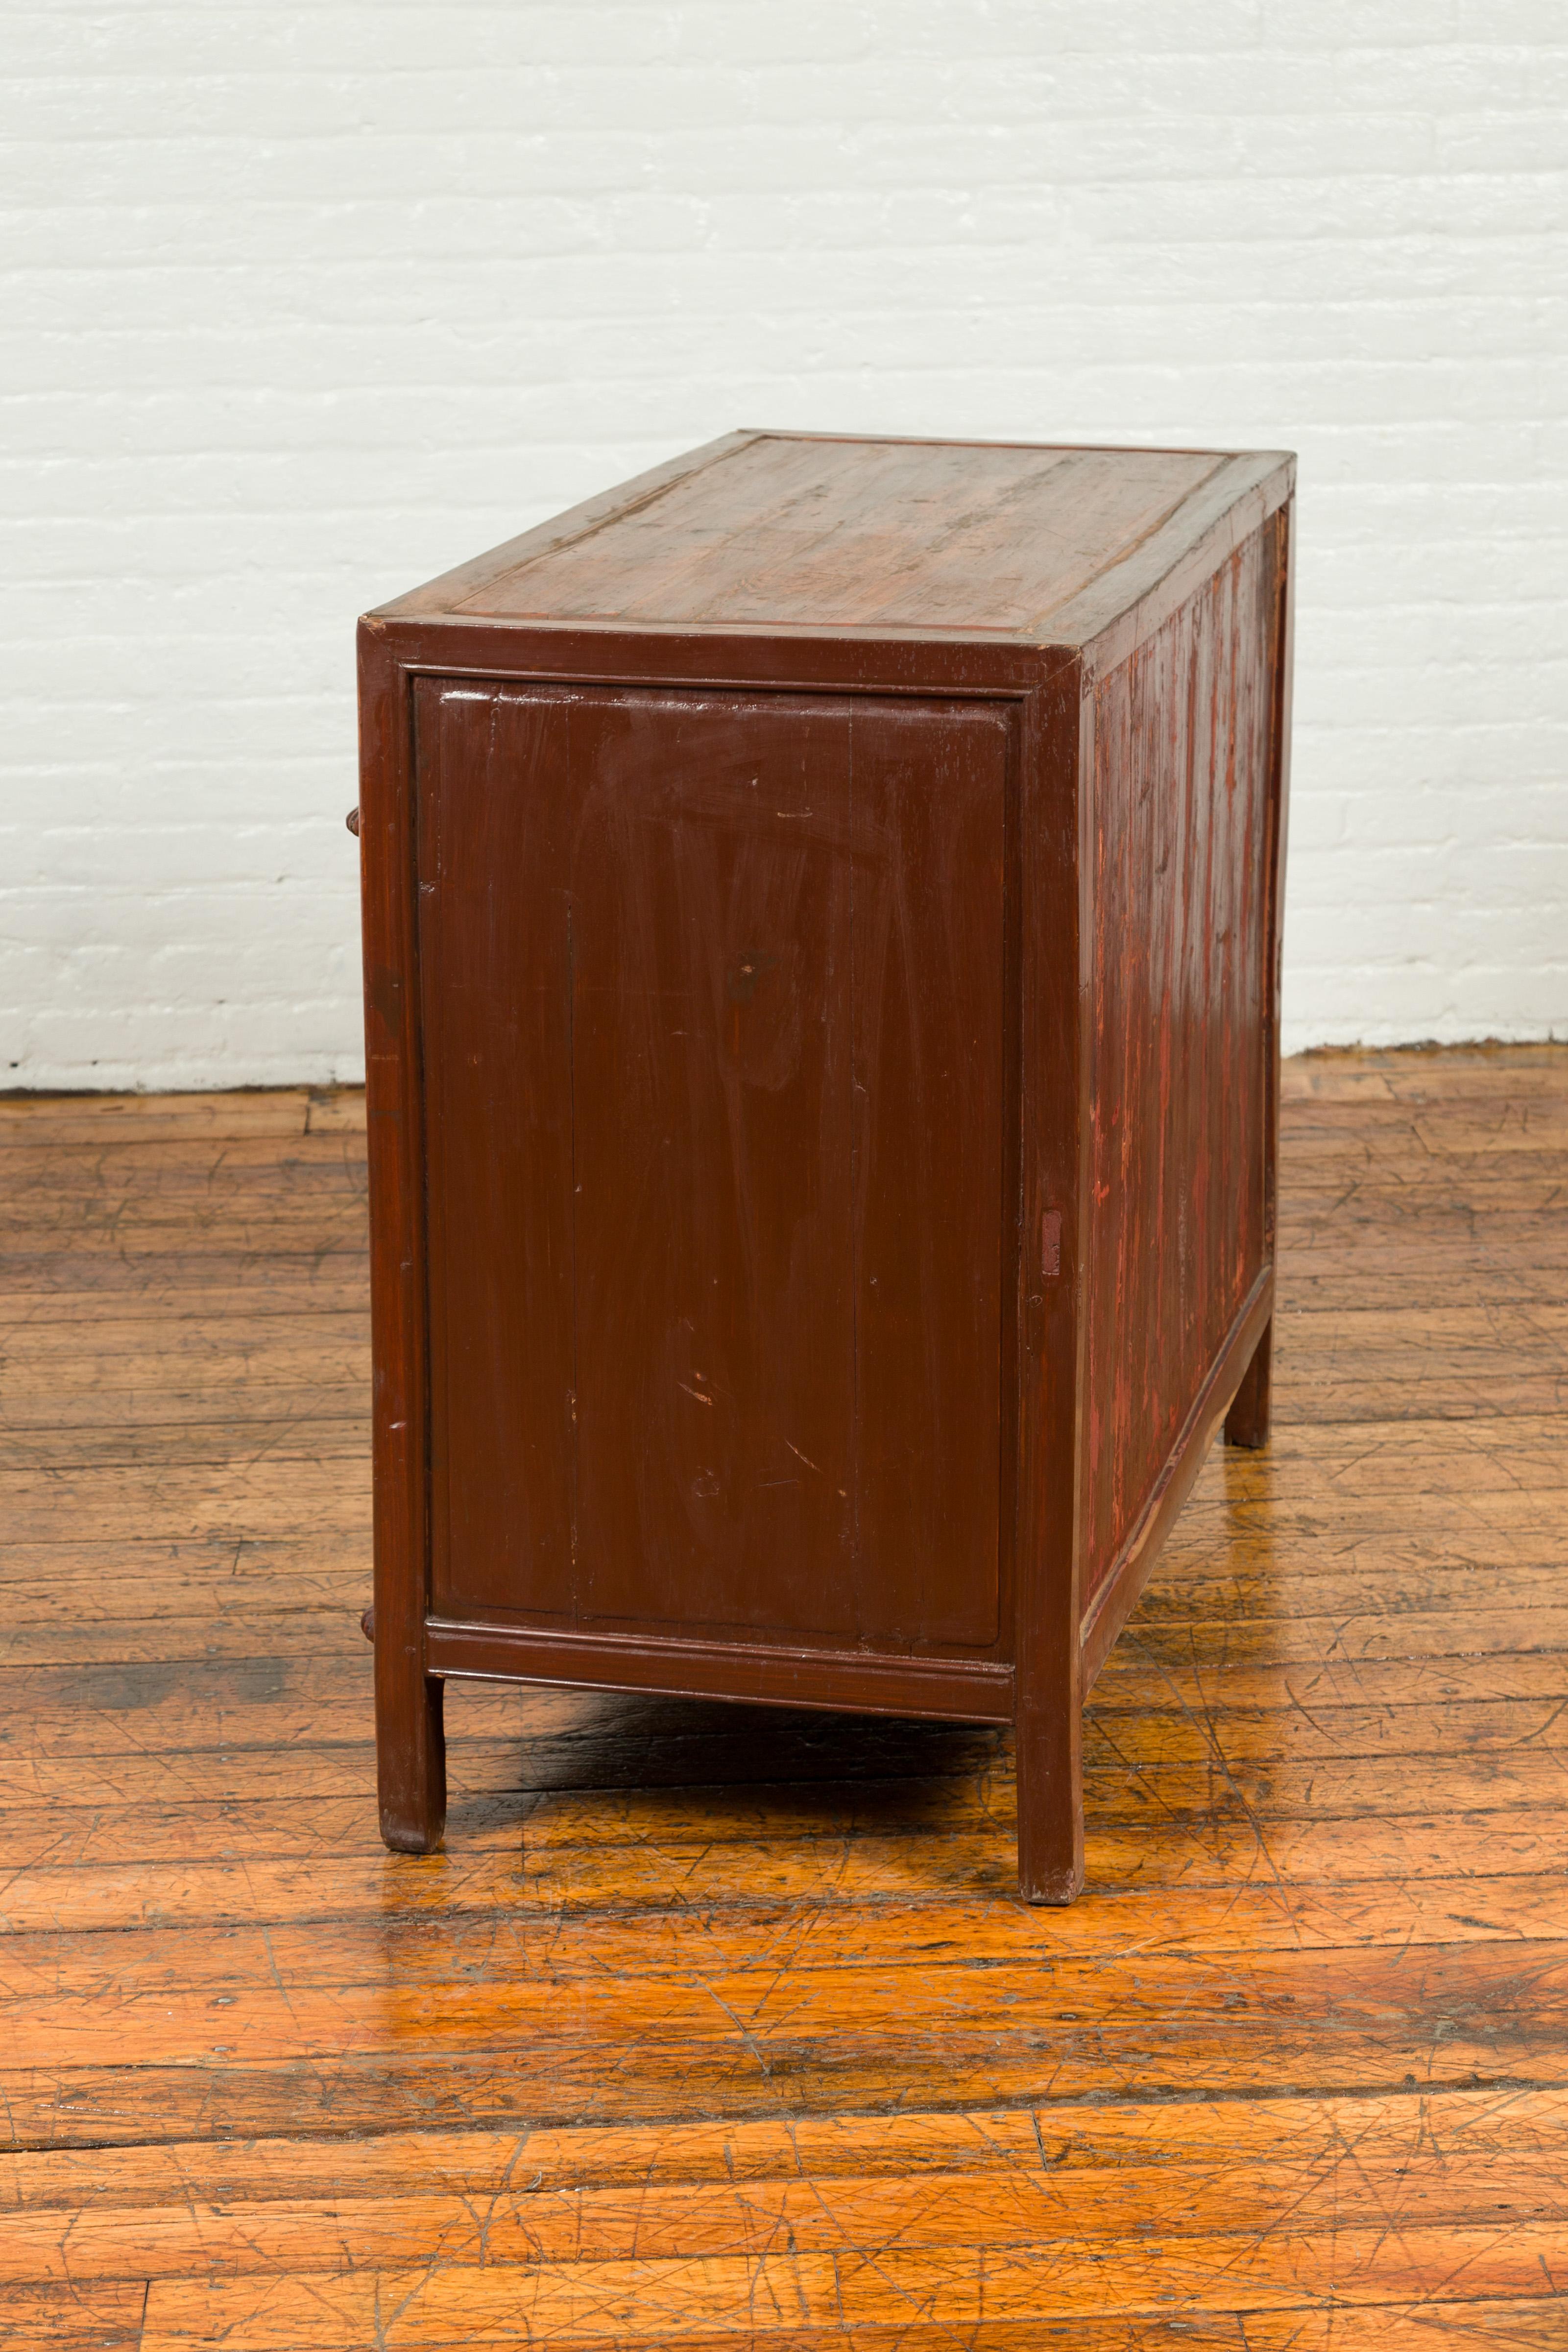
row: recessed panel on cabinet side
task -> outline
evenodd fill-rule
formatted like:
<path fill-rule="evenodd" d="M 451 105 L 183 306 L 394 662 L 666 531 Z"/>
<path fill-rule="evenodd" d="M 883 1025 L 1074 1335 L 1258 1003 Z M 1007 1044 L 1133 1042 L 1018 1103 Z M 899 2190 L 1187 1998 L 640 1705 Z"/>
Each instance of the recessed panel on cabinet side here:
<path fill-rule="evenodd" d="M 450 684 L 420 688 L 420 947 L 429 1140 L 434 1591 L 439 1612 L 908 1647 L 986 1647 L 997 1638 L 1001 1255 L 1002 870 L 1010 724 L 997 707 L 802 696 Z"/>

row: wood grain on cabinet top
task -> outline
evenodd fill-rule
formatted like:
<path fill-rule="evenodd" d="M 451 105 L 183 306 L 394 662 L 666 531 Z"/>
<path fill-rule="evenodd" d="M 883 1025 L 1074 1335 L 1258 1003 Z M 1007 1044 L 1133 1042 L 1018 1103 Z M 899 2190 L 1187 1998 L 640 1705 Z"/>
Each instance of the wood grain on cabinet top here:
<path fill-rule="evenodd" d="M 865 438 L 742 431 L 683 456 L 544 524 L 382 609 L 382 619 L 442 618 L 644 628 L 872 631 L 884 635 L 967 634 L 1064 645 L 1086 642 L 1134 604 L 1201 543 L 1214 539 L 1216 562 L 1291 493 L 1295 461 L 1286 452 L 1239 453 Z"/>

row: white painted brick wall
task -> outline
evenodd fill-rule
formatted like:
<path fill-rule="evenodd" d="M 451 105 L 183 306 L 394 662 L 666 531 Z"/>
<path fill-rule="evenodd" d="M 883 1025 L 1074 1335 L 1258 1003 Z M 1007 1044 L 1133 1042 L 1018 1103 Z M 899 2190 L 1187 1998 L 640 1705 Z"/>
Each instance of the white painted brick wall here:
<path fill-rule="evenodd" d="M 3 17 L 10 235 L 5 289 L 5 851 L 0 865 L 0 1084 L 195 1086 L 350 1076 L 360 1068 L 350 629 L 356 612 L 616 478 L 740 423 L 940 434 L 1296 446 L 1301 456 L 1298 723 L 1288 928 L 1290 1042 L 1568 1034 L 1568 669 L 1564 657 L 1568 16 L 1547 0 L 706 0 L 706 5 L 449 0 L 49 3 Z"/>

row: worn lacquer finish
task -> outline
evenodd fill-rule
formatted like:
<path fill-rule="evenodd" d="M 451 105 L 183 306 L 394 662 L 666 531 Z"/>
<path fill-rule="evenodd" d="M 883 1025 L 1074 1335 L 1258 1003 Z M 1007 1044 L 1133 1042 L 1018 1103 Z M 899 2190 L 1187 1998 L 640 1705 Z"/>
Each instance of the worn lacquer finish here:
<path fill-rule="evenodd" d="M 747 433 L 689 454 L 371 615 L 361 628 L 367 1015 L 371 1049 L 371 1194 L 378 1307 L 379 1694 L 386 1835 L 401 1847 L 440 1842 L 440 1685 L 485 1675 L 1018 1726 L 1020 1885 L 1035 1901 L 1069 1902 L 1082 1879 L 1081 1706 L 1221 1423 L 1254 1446 L 1266 1435 L 1291 461 L 1276 454 L 1095 449 Z"/>
<path fill-rule="evenodd" d="M 1108 568 L 1124 559 L 1230 462 L 1217 453 L 1082 450 L 760 435 L 746 437 L 721 460 L 634 504 L 624 515 L 525 558 L 456 600 L 453 609 L 486 617 L 1006 631 L 1034 630 Z"/>
<path fill-rule="evenodd" d="M 0 1261 L 8 1312 L 0 1399 L 5 1871 L 0 1893 L 0 2340 L 28 2347 L 428 2347 L 513 2343 L 1003 2352 L 1242 2345 L 1272 2352 L 1555 2351 L 1563 2339 L 1568 1920 L 1561 1866 L 1568 1661 L 1568 1252 L 1552 1213 L 1568 1178 L 1568 1048 L 1312 1057 L 1286 1068 L 1272 1433 L 1268 1449 L 1211 1455 L 1083 1714 L 1087 1891 L 1066 1913 L 1016 1900 L 1013 1825 L 1027 1726 L 1006 1729 L 471 1681 L 449 1685 L 453 1826 L 444 1855 L 387 1855 L 375 1832 L 365 1607 L 370 1531 L 365 1107 L 351 1092 L 38 1100 L 0 1104 Z"/>
<path fill-rule="evenodd" d="M 1275 630 L 1279 520 L 1247 541 L 1205 587 L 1094 688 L 1092 1247 L 1088 1283 L 1088 1422 L 1084 1516 L 1085 1603 L 1092 1608 L 1176 1445 L 1192 1401 L 1268 1262 L 1265 1132 L 1271 1102 L 1271 850 Z"/>

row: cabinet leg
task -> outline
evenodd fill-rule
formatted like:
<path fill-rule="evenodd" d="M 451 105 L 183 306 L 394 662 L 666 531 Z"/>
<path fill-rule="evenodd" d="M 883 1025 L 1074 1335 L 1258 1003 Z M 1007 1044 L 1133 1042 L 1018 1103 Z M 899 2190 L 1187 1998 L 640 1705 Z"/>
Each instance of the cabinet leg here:
<path fill-rule="evenodd" d="M 1081 1710 L 1075 1703 L 1058 1719 L 1030 1726 L 1020 1720 L 1015 1730 L 1019 1891 L 1026 1902 L 1061 1906 L 1073 1902 L 1084 1881 Z"/>
<path fill-rule="evenodd" d="M 1272 1318 L 1264 1329 L 1224 1423 L 1224 1437 L 1228 1444 L 1251 1448 L 1261 1447 L 1268 1439 L 1270 1425 L 1272 1331 Z"/>
<path fill-rule="evenodd" d="M 415 1664 L 413 1672 L 393 1670 L 402 1661 L 389 1662 L 386 1670 L 377 1654 L 377 1743 L 381 1832 L 385 1845 L 397 1852 L 431 1853 L 440 1846 L 444 1830 L 446 1798 L 443 1679 L 426 1675 Z"/>

